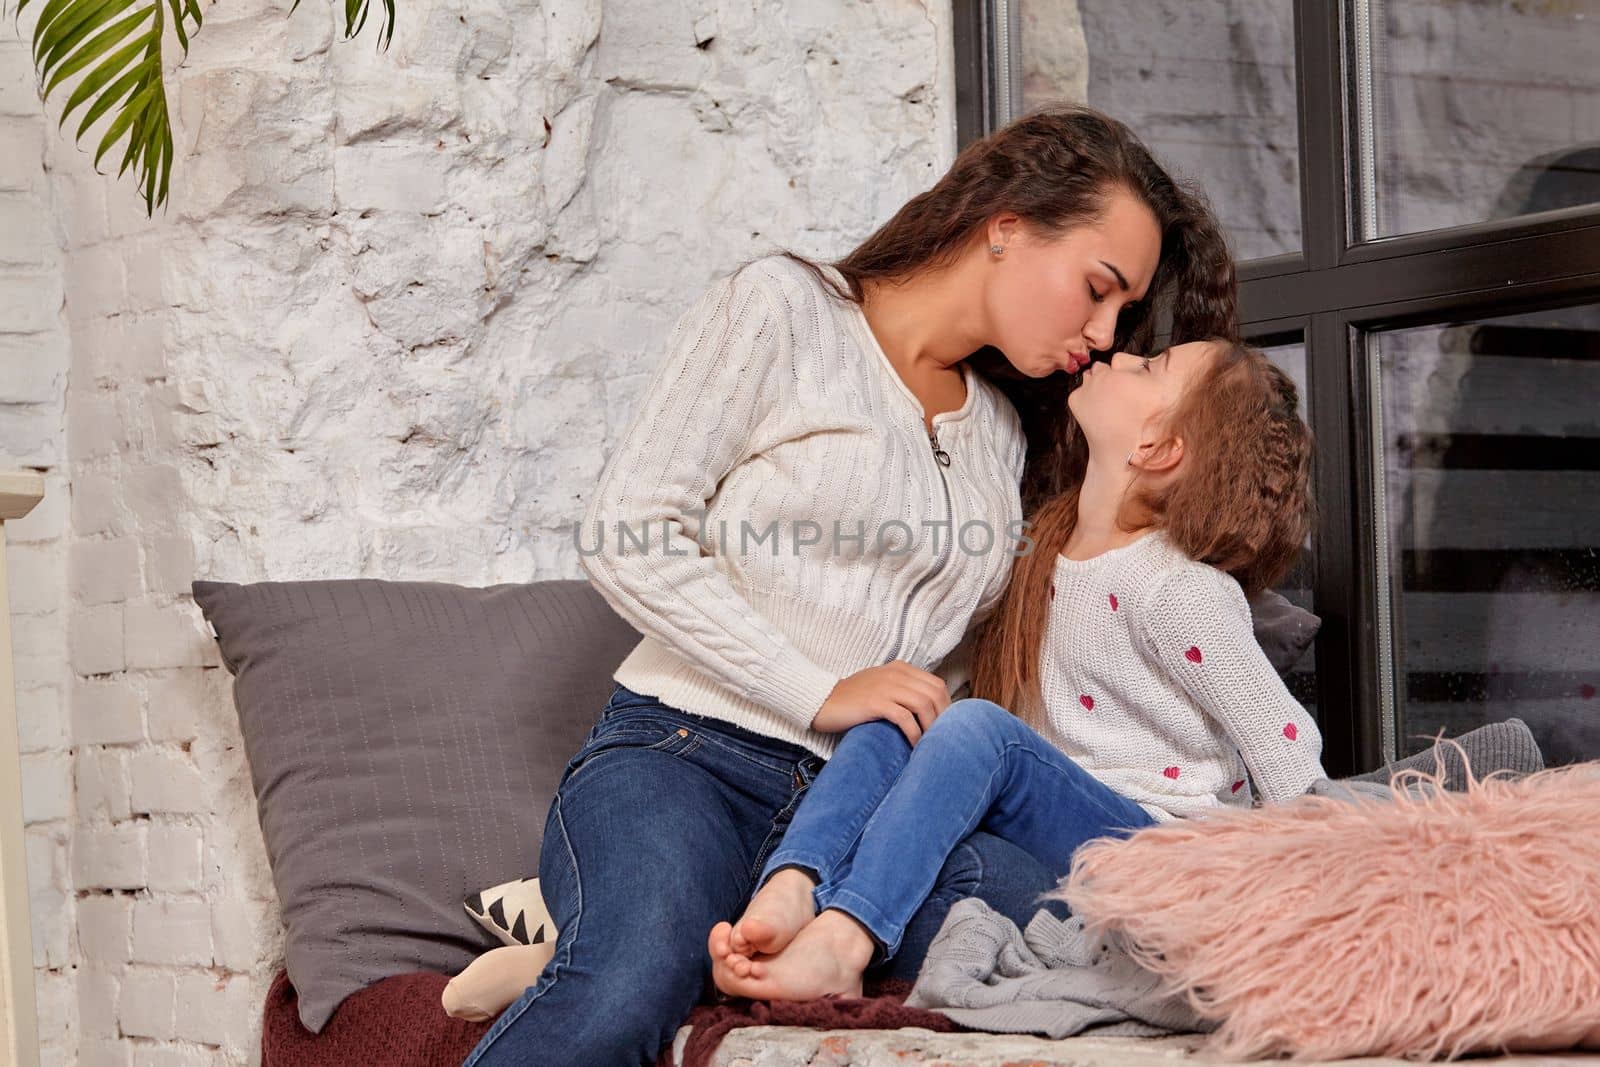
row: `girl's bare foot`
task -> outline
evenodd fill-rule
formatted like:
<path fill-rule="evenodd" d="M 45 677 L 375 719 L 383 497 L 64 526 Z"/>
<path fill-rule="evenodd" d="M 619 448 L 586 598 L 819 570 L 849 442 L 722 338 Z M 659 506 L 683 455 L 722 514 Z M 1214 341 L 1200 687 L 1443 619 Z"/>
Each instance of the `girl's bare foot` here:
<path fill-rule="evenodd" d="M 720 967 L 714 965 L 714 980 L 723 993 L 760 1000 L 804 1000 L 830 996 L 859 997 L 862 993 L 862 974 L 872 957 L 873 940 L 851 916 L 829 909 L 804 926 L 785 949 L 775 955 L 749 959 L 732 953 Z"/>
<path fill-rule="evenodd" d="M 808 873 L 796 868 L 786 868 L 775 873 L 757 892 L 739 920 L 730 930 L 729 943 L 734 953 L 748 957 L 759 955 L 774 955 L 783 950 L 816 914 L 812 895 L 817 883 Z"/>
<path fill-rule="evenodd" d="M 724 988 L 724 981 L 751 977 L 753 960 L 780 952 L 815 915 L 812 893 L 816 883 L 809 875 L 799 869 L 787 868 L 774 874 L 758 891 L 736 924 L 717 923 L 708 936 L 708 950 L 713 966 L 713 978 L 719 988 Z"/>
<path fill-rule="evenodd" d="M 712 964 L 712 978 L 717 988 L 726 992 L 734 981 L 750 976 L 754 965 L 748 957 L 733 951 L 730 944 L 732 925 L 726 921 L 715 925 L 708 938 L 708 949 Z"/>

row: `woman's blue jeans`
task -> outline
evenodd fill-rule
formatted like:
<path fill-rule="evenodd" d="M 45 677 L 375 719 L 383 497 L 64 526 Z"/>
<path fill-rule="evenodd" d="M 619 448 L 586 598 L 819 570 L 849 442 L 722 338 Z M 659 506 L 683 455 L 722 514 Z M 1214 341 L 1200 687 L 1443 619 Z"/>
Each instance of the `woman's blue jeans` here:
<path fill-rule="evenodd" d="M 1090 839 L 1124 835 L 1155 821 L 1144 809 L 1104 785 L 1004 708 L 987 700 L 969 699 L 951 703 L 912 749 L 899 729 L 884 721 L 867 722 L 848 731 L 800 805 L 782 842 L 769 858 L 757 885 L 785 866 L 805 869 L 819 881 L 812 897 L 819 911 L 831 908 L 850 914 L 873 935 L 883 954 L 893 959 L 915 914 L 934 887 L 953 849 L 977 829 L 1023 848 L 1055 876 L 1066 874 L 1077 849 Z"/>
<path fill-rule="evenodd" d="M 500 1015 L 464 1063 L 464 1067 L 543 1067 L 653 1064 L 706 988 L 711 970 L 705 941 L 712 924 L 737 917 L 756 886 L 756 879 L 824 762 L 804 749 L 710 719 L 692 716 L 618 685 L 595 728 L 567 767 L 547 819 L 540 860 L 541 887 L 559 934 L 553 959 L 538 980 Z M 875 975 L 912 979 L 951 905 L 962 897 L 977 896 L 1022 925 L 1054 884 L 1051 873 L 1016 846 L 977 832 L 950 847 L 925 902 L 908 924 L 899 955 Z"/>

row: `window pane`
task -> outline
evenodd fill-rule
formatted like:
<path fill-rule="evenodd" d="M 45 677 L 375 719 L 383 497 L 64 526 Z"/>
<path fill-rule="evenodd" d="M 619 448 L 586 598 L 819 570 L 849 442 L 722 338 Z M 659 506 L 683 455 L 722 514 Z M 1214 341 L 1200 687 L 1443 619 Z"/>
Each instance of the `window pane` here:
<path fill-rule="evenodd" d="M 1292 4 L 1289 0 L 1261 0 L 1247 5 L 1200 0 L 1017 0 L 1023 109 L 1055 99 L 1086 103 L 1127 123 L 1168 167 L 1201 183 L 1241 260 L 1298 251 L 1301 243 Z"/>
<path fill-rule="evenodd" d="M 1308 539 L 1307 545 L 1293 571 L 1278 584 L 1277 591 L 1293 603 L 1307 610 L 1314 611 L 1313 592 L 1314 576 L 1312 542 Z M 1301 417 L 1305 419 L 1307 398 L 1306 353 L 1303 343 L 1263 347 L 1264 354 L 1291 377 L 1299 391 Z M 1317 717 L 1316 696 L 1316 657 L 1314 646 L 1310 647 L 1286 679 L 1286 684 L 1296 699 L 1302 703 L 1313 717 Z"/>
<path fill-rule="evenodd" d="M 1359 148 L 1354 162 L 1361 236 L 1372 238 L 1460 225 L 1600 201 L 1600 0 L 1562 0 L 1558 2 L 1460 2 L 1456 0 L 1367 0 L 1368 28 L 1357 25 L 1351 59 Z"/>
<path fill-rule="evenodd" d="M 1384 503 L 1388 518 L 1388 564 L 1397 700 L 1397 742 L 1401 753 L 1422 749 L 1440 728 L 1453 736 L 1482 723 L 1519 717 L 1528 723 L 1552 765 L 1600 756 L 1600 455 L 1600 303 L 1578 308 L 1383 333 L 1374 338 L 1380 376 Z"/>
<path fill-rule="evenodd" d="M 1261 352 L 1291 378 L 1298 392 L 1299 412 L 1302 419 L 1308 419 L 1308 383 L 1306 350 L 1303 343 L 1297 343 L 1262 347 Z"/>

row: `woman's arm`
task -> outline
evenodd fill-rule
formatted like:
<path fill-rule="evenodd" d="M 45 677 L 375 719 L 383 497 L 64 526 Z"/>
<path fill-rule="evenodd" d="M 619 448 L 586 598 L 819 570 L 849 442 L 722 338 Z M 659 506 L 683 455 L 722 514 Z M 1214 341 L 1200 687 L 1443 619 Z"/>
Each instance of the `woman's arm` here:
<path fill-rule="evenodd" d="M 748 268 L 711 286 L 674 325 L 664 356 L 590 499 L 580 537 L 582 566 L 596 589 L 619 615 L 722 683 L 807 727 L 840 678 L 804 656 L 781 630 L 755 611 L 695 539 L 705 508 L 723 479 L 741 459 L 756 428 L 776 407 L 772 376 L 792 364 L 790 324 L 777 312 L 756 271 Z M 619 525 L 648 547 L 619 539 Z M 603 549 L 591 551 L 602 534 Z"/>
<path fill-rule="evenodd" d="M 1252 780 L 1266 801 L 1276 803 L 1301 795 L 1315 779 L 1327 777 L 1320 762 L 1322 740 L 1314 720 L 1292 696 L 1254 638 L 1248 605 L 1236 580 L 1212 567 L 1184 567 L 1165 576 L 1142 613 L 1145 632 L 1159 663 L 1226 732 L 1243 757 Z"/>

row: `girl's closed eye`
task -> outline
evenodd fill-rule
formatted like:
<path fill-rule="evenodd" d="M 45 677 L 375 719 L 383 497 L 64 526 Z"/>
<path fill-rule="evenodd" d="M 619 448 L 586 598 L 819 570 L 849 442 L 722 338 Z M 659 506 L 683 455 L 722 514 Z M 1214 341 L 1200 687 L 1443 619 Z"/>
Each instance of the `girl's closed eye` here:
<path fill-rule="evenodd" d="M 1090 296 L 1092 302 L 1097 304 L 1103 302 L 1105 295 L 1097 291 L 1091 283 L 1088 287 Z"/>

